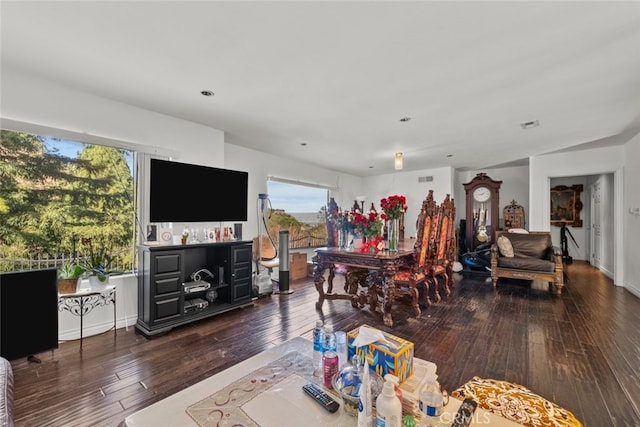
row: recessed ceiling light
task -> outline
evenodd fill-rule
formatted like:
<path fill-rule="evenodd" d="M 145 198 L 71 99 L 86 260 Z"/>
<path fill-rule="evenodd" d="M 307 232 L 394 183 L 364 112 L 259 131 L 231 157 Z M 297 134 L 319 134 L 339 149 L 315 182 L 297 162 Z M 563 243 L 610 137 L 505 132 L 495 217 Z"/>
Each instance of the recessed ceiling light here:
<path fill-rule="evenodd" d="M 307 143 L 305 142 L 301 142 L 300 145 L 303 146 L 307 146 Z"/>
<path fill-rule="evenodd" d="M 371 169 L 373 169 L 375 167 L 371 165 L 371 166 L 368 167 Z"/>
<path fill-rule="evenodd" d="M 448 154 L 446 157 L 448 158 L 453 157 L 453 154 Z"/>
<path fill-rule="evenodd" d="M 407 122 L 411 120 L 411 117 L 402 117 L 400 120 L 400 122 Z"/>
<path fill-rule="evenodd" d="M 521 128 L 524 129 L 528 129 L 536 127 L 540 126 L 539 125 L 539 121 L 537 120 L 533 120 L 535 121 L 532 121 L 520 123 Z"/>
<path fill-rule="evenodd" d="M 201 93 L 203 96 L 213 96 L 214 94 L 214 92 L 209 90 L 202 90 Z"/>

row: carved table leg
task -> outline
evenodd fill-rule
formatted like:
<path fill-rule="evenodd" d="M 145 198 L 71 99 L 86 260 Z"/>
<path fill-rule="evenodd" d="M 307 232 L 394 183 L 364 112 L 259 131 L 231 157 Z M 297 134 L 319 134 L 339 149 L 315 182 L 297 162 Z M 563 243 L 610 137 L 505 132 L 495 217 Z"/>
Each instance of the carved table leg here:
<path fill-rule="evenodd" d="M 384 292 L 382 312 L 383 312 L 383 321 L 386 326 L 392 327 L 393 325 L 392 315 L 391 313 L 393 304 L 395 297 L 395 282 L 394 277 L 397 269 L 394 265 L 390 264 L 385 266 L 383 273 L 384 279 Z"/>
<path fill-rule="evenodd" d="M 323 286 L 325 280 L 323 274 L 326 267 L 322 264 L 320 264 L 317 255 L 312 258 L 313 264 L 313 271 L 314 283 L 319 296 L 318 295 L 318 300 L 316 303 L 316 309 L 322 309 L 322 307 L 325 297 Z"/>
<path fill-rule="evenodd" d="M 377 271 L 370 271 L 366 279 L 367 286 L 366 301 L 369 305 L 369 309 L 374 312 L 378 309 L 378 298 L 381 292 L 382 288 L 381 283 L 381 279 Z"/>
<path fill-rule="evenodd" d="M 335 267 L 333 264 L 329 266 L 323 265 L 323 269 L 327 268 L 328 267 L 329 269 L 329 273 L 327 281 L 328 285 L 327 292 L 325 293 L 333 293 L 333 280 L 335 276 Z"/>

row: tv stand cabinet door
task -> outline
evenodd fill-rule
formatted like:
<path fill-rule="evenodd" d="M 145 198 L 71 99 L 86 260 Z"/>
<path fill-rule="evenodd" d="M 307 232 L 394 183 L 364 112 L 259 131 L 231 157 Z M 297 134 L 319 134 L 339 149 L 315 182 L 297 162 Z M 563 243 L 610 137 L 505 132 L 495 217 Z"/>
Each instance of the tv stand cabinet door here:
<path fill-rule="evenodd" d="M 236 303 L 251 300 L 252 286 L 251 282 L 252 274 L 252 243 L 248 243 L 243 243 L 232 246 L 231 251 L 231 266 L 232 270 L 231 279 L 231 302 Z"/>
<path fill-rule="evenodd" d="M 182 309 L 182 291 L 184 254 L 182 250 L 167 250 L 151 251 L 147 250 L 141 255 L 144 262 L 142 284 L 139 288 L 138 303 L 139 309 L 138 322 L 143 324 L 146 329 L 152 329 L 156 326 L 160 326 L 167 323 L 177 321 L 183 316 Z"/>

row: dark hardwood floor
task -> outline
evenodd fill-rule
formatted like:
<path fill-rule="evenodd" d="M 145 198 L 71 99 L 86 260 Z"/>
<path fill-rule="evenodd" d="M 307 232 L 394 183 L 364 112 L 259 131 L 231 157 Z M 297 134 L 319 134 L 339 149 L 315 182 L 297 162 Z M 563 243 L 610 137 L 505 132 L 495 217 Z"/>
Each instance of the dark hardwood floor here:
<path fill-rule="evenodd" d="M 397 302 L 394 308 L 394 328 L 384 327 L 380 316 L 365 309 L 354 309 L 347 301 L 325 301 L 322 314 L 314 309 L 317 295 L 311 278 L 292 282 L 293 294 L 271 296 L 254 301 L 254 305 L 175 329 L 166 335 L 150 340 L 135 333 L 133 327 L 86 338 L 81 353 L 78 341 L 60 343 L 59 349 L 39 354 L 40 364 L 21 359 L 12 361 L 15 379 L 15 413 L 17 426 L 116 426 L 128 415 L 262 351 L 295 336 L 309 337 L 317 318 L 332 322 L 336 330 L 348 331 L 362 324 L 374 326 L 415 342 L 415 356 L 437 363 L 439 378 L 443 387 L 450 391 L 477 375 L 516 382 L 572 411 L 587 426 L 640 426 L 640 299 L 622 288 L 614 286 L 608 278 L 585 262 L 575 262 L 566 268 L 568 283 L 560 297 L 513 282 L 501 282 L 495 292 L 486 276 L 458 275 L 450 297 L 425 309 L 419 319 L 413 317 L 406 301 Z"/>

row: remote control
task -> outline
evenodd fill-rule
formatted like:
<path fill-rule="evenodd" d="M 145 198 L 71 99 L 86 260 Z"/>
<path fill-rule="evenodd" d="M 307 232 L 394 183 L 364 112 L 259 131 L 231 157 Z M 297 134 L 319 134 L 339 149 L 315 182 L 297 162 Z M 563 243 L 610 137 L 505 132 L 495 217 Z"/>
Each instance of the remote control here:
<path fill-rule="evenodd" d="M 336 412 L 339 408 L 339 403 L 326 393 L 324 391 L 321 387 L 314 383 L 308 383 L 301 388 L 327 411 L 332 413 Z"/>
<path fill-rule="evenodd" d="M 467 397 L 463 402 L 454 418 L 453 422 L 452 427 L 469 427 L 476 409 L 477 407 L 477 402 Z"/>

